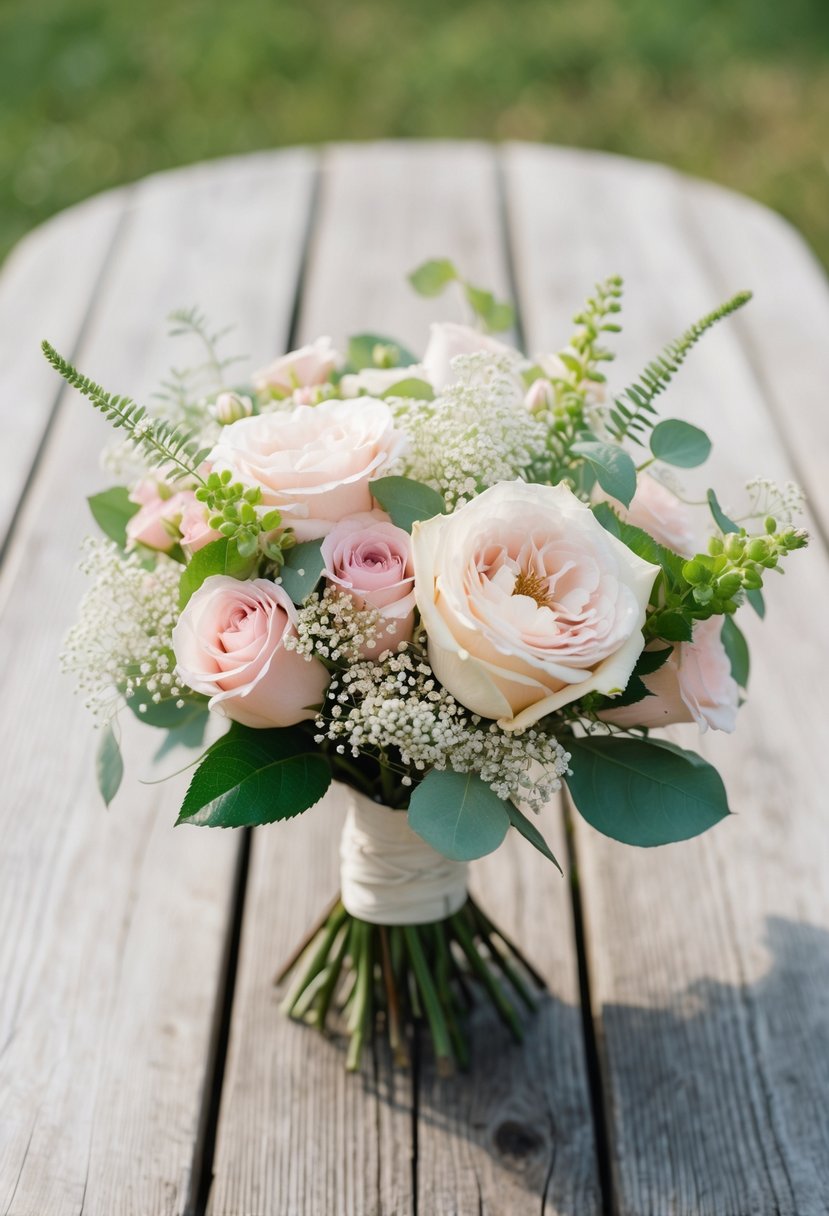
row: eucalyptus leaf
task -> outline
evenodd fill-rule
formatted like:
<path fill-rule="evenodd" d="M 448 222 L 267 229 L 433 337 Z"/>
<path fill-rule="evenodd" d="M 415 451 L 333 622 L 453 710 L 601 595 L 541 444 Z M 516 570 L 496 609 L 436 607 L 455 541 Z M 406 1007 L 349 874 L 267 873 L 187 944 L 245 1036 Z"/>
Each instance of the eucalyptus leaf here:
<path fill-rule="evenodd" d="M 721 633 L 721 639 L 730 663 L 732 676 L 738 685 L 743 689 L 747 688 L 750 669 L 750 657 L 747 641 L 732 616 L 725 616 L 723 622 Z"/>
<path fill-rule="evenodd" d="M 717 771 L 700 756 L 662 740 L 627 738 L 611 735 L 569 740 L 568 749 L 572 756 L 572 774 L 565 780 L 580 814 L 600 832 L 623 843 L 644 847 L 651 847 L 691 838 L 713 826 L 730 813 L 722 780 Z"/>
<path fill-rule="evenodd" d="M 108 807 L 118 791 L 123 777 L 124 769 L 122 756 L 119 744 L 113 732 L 111 725 L 107 723 L 102 729 L 96 755 L 96 773 L 99 789 L 105 803 Z"/>
<path fill-rule="evenodd" d="M 331 773 L 327 762 L 306 733 L 295 728 L 256 730 L 236 725 L 210 748 L 194 773 L 183 802 L 177 822 L 213 827 L 239 827 L 260 825 L 294 817 L 318 802 L 330 785 Z"/>
<path fill-rule="evenodd" d="M 511 825 L 540 852 L 555 865 L 558 870 L 563 873 L 561 867 L 535 823 L 510 801 L 506 805 Z"/>
<path fill-rule="evenodd" d="M 421 264 L 408 275 L 408 281 L 417 293 L 426 297 L 433 297 L 439 295 L 448 284 L 458 279 L 458 273 L 452 261 L 448 259 L 431 259 Z"/>
<path fill-rule="evenodd" d="M 105 535 L 116 543 L 123 550 L 127 543 L 126 527 L 128 522 L 140 509 L 139 505 L 130 500 L 128 490 L 120 485 L 90 496 L 87 500 L 94 519 Z"/>
<path fill-rule="evenodd" d="M 255 557 L 251 555 L 241 555 L 234 539 L 223 538 L 212 542 L 195 552 L 182 573 L 179 586 L 179 606 L 182 610 L 208 577 L 219 575 L 230 576 L 241 580 L 246 578 L 252 571 L 255 565 Z"/>
<path fill-rule="evenodd" d="M 764 619 L 766 610 L 764 597 L 761 590 L 746 590 L 746 600 L 754 610 L 760 619 Z"/>
<path fill-rule="evenodd" d="M 595 439 L 578 441 L 571 446 L 572 452 L 583 457 L 591 467 L 602 489 L 624 506 L 628 506 L 636 490 L 636 469 L 632 458 L 620 446 Z"/>
<path fill-rule="evenodd" d="M 145 687 L 139 686 L 130 697 L 126 698 L 126 704 L 133 714 L 143 723 L 150 726 L 171 731 L 187 726 L 196 721 L 202 720 L 206 723 L 209 715 L 206 697 L 190 697 L 185 693 L 184 697 L 166 697 L 156 703 Z M 178 705 L 179 700 L 184 700 L 184 704 L 180 709 Z"/>
<path fill-rule="evenodd" d="M 319 539 L 300 543 L 285 552 L 285 563 L 280 570 L 282 586 L 295 604 L 300 605 L 314 589 L 321 576 L 324 564 Z"/>
<path fill-rule="evenodd" d="M 441 495 L 431 487 L 412 479 L 401 476 L 389 476 L 371 482 L 370 486 L 373 497 L 389 515 L 396 526 L 410 533 L 414 522 L 426 520 L 446 512 L 446 505 Z"/>
<path fill-rule="evenodd" d="M 371 333 L 360 333 L 349 338 L 347 350 L 347 360 L 349 369 L 356 372 L 377 366 L 374 359 L 374 352 L 377 347 L 393 348 L 397 356 L 393 366 L 403 367 L 413 365 L 416 361 L 414 355 L 393 338 Z"/>
<path fill-rule="evenodd" d="M 420 378 L 411 377 L 399 381 L 392 385 L 381 394 L 383 399 L 398 398 L 409 398 L 423 400 L 434 400 L 434 391 L 430 383 Z"/>
<path fill-rule="evenodd" d="M 736 533 L 740 531 L 739 526 L 726 515 L 720 506 L 715 491 L 709 488 L 707 491 L 707 500 L 712 515 L 720 531 L 725 534 L 732 533 Z"/>
<path fill-rule="evenodd" d="M 698 466 L 705 462 L 710 454 L 712 444 L 706 433 L 699 428 L 679 419 L 666 419 L 655 426 L 650 434 L 650 447 L 654 457 L 676 467 L 689 468 Z"/>
<path fill-rule="evenodd" d="M 451 770 L 431 770 L 413 792 L 409 803 L 408 820 L 410 827 L 442 855 L 458 861 L 470 861 L 494 851 L 502 842 L 511 823 L 508 805 L 493 792 L 475 773 L 460 774 Z"/>

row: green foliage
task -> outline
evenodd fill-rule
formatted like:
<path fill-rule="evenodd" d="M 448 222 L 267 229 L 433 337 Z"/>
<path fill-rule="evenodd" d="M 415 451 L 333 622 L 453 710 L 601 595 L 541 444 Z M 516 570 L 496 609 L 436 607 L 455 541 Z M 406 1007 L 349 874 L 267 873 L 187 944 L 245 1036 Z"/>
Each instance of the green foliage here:
<path fill-rule="evenodd" d="M 321 542 L 316 540 L 301 543 L 288 550 L 284 564 L 280 571 L 282 586 L 295 604 L 300 605 L 314 589 L 321 576 L 324 564 L 321 552 Z"/>
<path fill-rule="evenodd" d="M 213 827 L 240 827 L 260 825 L 294 817 L 316 803 L 327 790 L 331 777 L 328 764 L 308 734 L 295 728 L 264 730 L 254 730 L 234 724 L 229 732 L 209 749 L 194 774 L 184 799 L 177 822 Z"/>
<path fill-rule="evenodd" d="M 726 616 L 723 621 L 721 639 L 730 663 L 732 676 L 740 687 L 747 688 L 750 669 L 750 659 L 747 641 L 734 620 L 733 616 Z"/>
<path fill-rule="evenodd" d="M 400 476 L 390 476 L 371 481 L 370 486 L 373 497 L 390 516 L 392 523 L 410 533 L 414 522 L 426 520 L 446 512 L 446 505 L 441 495 L 434 489 L 413 479 Z"/>
<path fill-rule="evenodd" d="M 432 386 L 426 381 L 418 378 L 412 377 L 397 382 L 382 393 L 382 398 L 409 398 L 423 400 L 433 400 L 435 395 Z"/>
<path fill-rule="evenodd" d="M 586 382 L 604 382 L 605 377 L 600 368 L 600 364 L 614 360 L 614 354 L 602 344 L 604 334 L 617 334 L 621 328 L 616 318 L 621 311 L 621 302 L 623 291 L 623 279 L 619 276 L 612 276 L 596 285 L 593 295 L 587 298 L 582 310 L 572 318 L 578 328 L 571 338 L 568 353 L 562 356 L 569 373 L 572 389 L 582 392 Z"/>
<path fill-rule="evenodd" d="M 191 432 L 177 427 L 166 421 L 152 418 L 145 409 L 127 397 L 113 396 L 93 381 L 84 376 L 58 353 L 48 342 L 44 341 L 41 348 L 48 361 L 69 385 L 88 398 L 95 407 L 117 428 L 123 429 L 149 467 L 158 469 L 166 479 L 173 480 L 186 476 L 201 482 L 198 467 L 204 456 Z"/>
<path fill-rule="evenodd" d="M 255 558 L 240 554 L 235 541 L 223 538 L 212 542 L 195 552 L 181 575 L 179 590 L 179 606 L 182 610 L 193 595 L 201 586 L 208 577 L 219 575 L 230 576 L 241 580 L 249 577 L 256 565 Z"/>
<path fill-rule="evenodd" d="M 702 464 L 707 460 L 711 450 L 711 442 L 706 433 L 699 428 L 677 419 L 667 419 L 657 424 L 653 429 L 650 436 L 650 448 L 655 458 L 669 464 L 684 468 L 691 468 Z"/>
<path fill-rule="evenodd" d="M 130 500 L 128 491 L 125 487 L 117 486 L 91 496 L 87 499 L 92 515 L 104 534 L 116 543 L 121 549 L 125 548 L 127 541 L 126 527 L 130 519 L 139 509 L 138 505 Z"/>
<path fill-rule="evenodd" d="M 232 482 L 230 470 L 225 470 L 221 473 L 211 472 L 195 492 L 197 500 L 204 503 L 210 515 L 209 524 L 212 529 L 221 533 L 223 537 L 233 542 L 240 557 L 251 558 L 258 551 L 260 535 L 277 530 L 281 523 L 281 513 L 276 509 L 263 513 L 256 510 L 262 500 L 262 490 L 258 486 L 246 487 L 240 482 Z M 284 552 L 293 542 L 293 533 L 288 531 L 267 540 L 264 550 L 269 558 L 279 565 L 284 559 Z"/>
<path fill-rule="evenodd" d="M 568 744 L 572 757 L 572 775 L 566 778 L 569 790 L 580 813 L 597 830 L 623 843 L 644 847 L 650 847 L 688 839 L 710 828 L 729 814 L 726 792 L 718 772 L 698 755 L 664 741 L 627 738 L 611 735 L 571 740 Z"/>
<path fill-rule="evenodd" d="M 608 428 L 618 443 L 627 438 L 641 444 L 640 434 L 653 427 L 656 413 L 653 403 L 654 399 L 664 392 L 690 352 L 703 335 L 719 321 L 729 316 L 751 299 L 751 292 L 740 292 L 693 324 L 677 339 L 668 344 L 656 358 L 646 366 L 639 379 L 614 400 L 614 406 L 609 410 Z"/>
<path fill-rule="evenodd" d="M 624 506 L 628 506 L 636 490 L 636 468 L 630 456 L 618 446 L 595 439 L 578 441 L 571 445 L 570 451 L 583 457 L 591 468 L 603 490 Z"/>
<path fill-rule="evenodd" d="M 362 333 L 348 338 L 347 359 L 348 369 L 352 371 L 360 371 L 367 368 L 386 367 L 399 367 L 410 366 L 416 362 L 415 356 L 393 339 L 370 333 Z"/>
<path fill-rule="evenodd" d="M 511 825 L 543 855 L 554 864 L 559 871 L 563 873 L 561 867 L 535 823 L 521 812 L 511 801 L 505 803 Z"/>
<path fill-rule="evenodd" d="M 143 724 L 172 732 L 200 721 L 205 726 L 208 719 L 207 698 L 195 693 L 187 693 L 178 697 L 164 697 L 157 703 L 142 685 L 135 690 L 132 696 L 125 698 L 127 707 Z M 181 699 L 185 705 L 179 709 L 178 704 Z"/>
<path fill-rule="evenodd" d="M 761 590 L 757 589 L 750 589 L 746 591 L 746 600 L 754 610 L 760 619 L 764 619 L 766 610 L 764 598 Z"/>
<path fill-rule="evenodd" d="M 643 681 L 643 677 L 654 673 L 662 667 L 672 653 L 672 646 L 646 649 L 642 651 L 625 688 L 621 694 L 612 697 L 608 696 L 596 697 L 595 703 L 591 704 L 590 709 L 597 713 L 604 709 L 617 708 L 637 703 L 652 695 Z"/>
<path fill-rule="evenodd" d="M 492 292 L 472 285 L 462 277 L 451 260 L 443 258 L 427 260 L 408 275 L 408 281 L 417 292 L 426 297 L 434 297 L 442 293 L 449 284 L 455 282 L 459 284 L 466 300 L 473 312 L 483 323 L 487 330 L 494 333 L 510 329 L 514 322 L 514 310 L 510 304 L 498 301 Z"/>
<path fill-rule="evenodd" d="M 655 540 L 644 530 L 622 520 L 608 503 L 598 503 L 592 509 L 594 514 L 605 529 L 620 540 L 633 552 L 646 561 L 661 568 L 666 585 L 670 588 L 678 588 L 682 586 L 682 578 L 683 558 Z"/>
<path fill-rule="evenodd" d="M 111 724 L 107 723 L 102 729 L 96 755 L 96 773 L 99 789 L 105 803 L 108 807 L 119 789 L 123 776 L 124 768 L 120 747 L 112 729 Z"/>
<path fill-rule="evenodd" d="M 408 821 L 412 829 L 437 851 L 454 860 L 469 861 L 493 852 L 502 842 L 511 823 L 508 806 L 474 773 L 461 774 L 450 770 L 430 770 L 413 792 L 409 804 Z"/>
<path fill-rule="evenodd" d="M 739 526 L 725 514 L 720 505 L 714 490 L 709 488 L 707 491 L 707 501 L 712 515 L 718 528 L 725 534 L 740 532 Z"/>

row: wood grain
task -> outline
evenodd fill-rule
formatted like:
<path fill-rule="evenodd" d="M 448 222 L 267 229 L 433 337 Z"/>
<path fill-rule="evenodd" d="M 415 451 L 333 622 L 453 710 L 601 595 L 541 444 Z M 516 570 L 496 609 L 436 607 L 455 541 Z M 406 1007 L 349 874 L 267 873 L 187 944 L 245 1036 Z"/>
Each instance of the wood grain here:
<path fill-rule="evenodd" d="M 335 888 L 339 819 L 316 810 L 298 823 L 257 831 L 210 1211 L 213 1216 L 262 1216 L 266 1213 L 328 1212 L 352 1216 L 421 1213 L 513 1213 L 544 1210 L 596 1212 L 595 1160 L 583 1057 L 575 956 L 566 883 L 523 842 L 513 842 L 481 873 L 489 912 L 522 934 L 551 984 L 551 995 L 529 1031 L 531 1053 L 515 1048 L 486 1020 L 475 1026 L 476 1072 L 447 1084 L 434 1077 L 425 1047 L 414 1095 L 409 1075 L 392 1072 L 382 1053 L 359 1078 L 344 1075 L 341 1045 L 321 1043 L 313 1032 L 289 1025 L 279 1016 L 268 976 Z M 428 256 L 451 256 L 474 281 L 508 291 L 493 155 L 481 146 L 448 144 L 334 147 L 327 157 L 304 294 L 300 338 L 328 332 L 338 341 L 364 328 L 389 334 L 421 351 L 435 315 L 463 319 L 457 300 L 423 302 L 405 284 L 405 274 Z"/>
<path fill-rule="evenodd" d="M 0 553 L 29 477 L 58 396 L 59 386 L 40 349 L 40 341 L 47 336 L 61 350 L 73 355 L 94 301 L 95 289 L 109 256 L 127 202 L 129 190 L 111 192 L 61 214 L 32 233 L 16 247 L 2 267 L 0 278 L 0 407 L 3 419 L 3 443 L 0 447 Z"/>
<path fill-rule="evenodd" d="M 107 428 L 86 402 L 66 398 L 59 411 L 2 574 L 0 651 L 4 680 L 5 795 L 0 806 L 0 1096 L 0 1210 L 7 1216 L 161 1216 L 185 1211 L 204 1087 L 238 841 L 232 834 L 171 830 L 182 780 L 160 787 L 138 785 L 157 740 L 123 723 L 130 764 L 124 789 L 107 814 L 94 787 L 91 720 L 57 671 L 60 641 L 76 610 L 83 580 L 72 570 L 81 537 L 90 527 L 83 496 L 102 478 L 95 465 Z M 109 261 L 78 357 L 84 369 L 119 390 L 145 396 L 179 352 L 166 341 L 164 316 L 174 306 L 196 300 L 218 320 L 237 318 L 252 357 L 262 361 L 284 343 L 291 313 L 313 170 L 312 157 L 291 154 L 151 178 L 136 190 L 117 254 Z M 168 772 L 181 753 L 166 760 Z"/>
<path fill-rule="evenodd" d="M 829 1192 L 829 1124 L 825 1101 L 829 1076 L 829 966 L 829 891 L 825 879 L 829 850 L 825 724 L 826 647 L 819 646 L 829 579 L 826 556 L 818 545 L 769 586 L 765 633 L 749 609 L 739 614 L 754 649 L 750 697 L 733 738 L 705 736 L 701 747 L 722 769 L 736 816 L 697 841 L 645 853 L 609 842 L 577 820 L 580 889 L 585 907 L 594 1010 L 603 1047 L 617 1205 L 619 1213 L 824 1213 Z M 695 196 L 694 226 L 687 224 L 687 183 L 668 170 L 600 156 L 517 147 L 506 158 L 521 304 L 531 347 L 549 349 L 567 333 L 567 314 L 596 278 L 619 271 L 628 283 L 618 384 L 623 384 L 663 342 L 717 302 L 724 290 L 718 250 L 727 268 L 734 228 L 718 228 L 719 209 L 706 214 L 703 193 Z M 662 407 L 662 414 L 691 417 L 715 439 L 715 457 L 702 476 L 687 478 L 696 498 L 707 483 L 735 487 L 761 469 L 778 478 L 791 472 L 767 398 L 769 391 L 746 350 L 740 326 L 711 334 L 690 360 Z M 794 349 L 798 322 L 782 296 L 776 309 L 767 298 L 763 324 L 779 348 Z M 826 285 L 816 273 L 807 287 L 816 312 L 826 307 Z M 758 265 L 765 257 L 765 240 L 752 251 Z M 743 273 L 727 290 L 753 285 Z M 706 233 L 707 253 L 697 248 L 700 231 Z M 695 730 L 682 737 L 697 747 Z"/>

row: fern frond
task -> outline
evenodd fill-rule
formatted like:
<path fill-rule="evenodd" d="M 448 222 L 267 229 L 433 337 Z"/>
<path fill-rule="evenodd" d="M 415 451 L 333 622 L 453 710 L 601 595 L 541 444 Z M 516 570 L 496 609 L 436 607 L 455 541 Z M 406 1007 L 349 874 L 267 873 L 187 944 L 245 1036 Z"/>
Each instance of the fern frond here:
<path fill-rule="evenodd" d="M 165 420 L 153 418 L 144 408 L 128 397 L 112 395 L 92 380 L 84 376 L 46 341 L 42 341 L 42 350 L 48 361 L 67 383 L 89 399 L 92 403 L 114 426 L 125 430 L 150 467 L 160 469 L 173 480 L 189 475 L 200 483 L 204 481 L 197 470 L 204 456 L 192 431 L 182 429 Z"/>
<path fill-rule="evenodd" d="M 626 437 L 641 445 L 640 434 L 653 427 L 657 412 L 652 401 L 666 389 L 692 349 L 704 334 L 718 322 L 734 313 L 751 299 L 752 293 L 745 291 L 739 293 L 689 327 L 679 338 L 668 344 L 656 358 L 648 364 L 638 379 L 616 398 L 609 412 L 608 428 L 615 441 L 620 442 Z"/>

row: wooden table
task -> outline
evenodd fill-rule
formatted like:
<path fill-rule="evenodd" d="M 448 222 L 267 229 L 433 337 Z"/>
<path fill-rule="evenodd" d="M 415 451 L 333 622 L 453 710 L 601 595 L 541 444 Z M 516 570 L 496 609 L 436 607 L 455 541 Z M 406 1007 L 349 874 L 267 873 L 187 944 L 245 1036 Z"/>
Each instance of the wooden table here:
<path fill-rule="evenodd" d="M 10 1216 L 151 1216 L 208 1211 L 213 1216 L 413 1216 L 631 1213 L 736 1215 L 829 1213 L 829 740 L 827 736 L 829 573 L 829 295 L 822 273 L 796 233 L 759 205 L 656 166 L 559 148 L 429 143 L 298 149 L 198 165 L 101 196 L 56 218 L 22 242 L 0 277 L 1 525 L 8 535 L 0 584 L 4 795 L 0 803 L 0 1213 Z M 317 333 L 387 332 L 420 350 L 436 306 L 410 293 L 403 275 L 426 256 L 452 255 L 473 280 L 515 297 L 527 349 L 552 349 L 567 338 L 569 318 L 596 279 L 617 271 L 627 280 L 620 385 L 667 339 L 736 288 L 754 287 L 757 300 L 695 353 L 673 391 L 671 413 L 692 415 L 716 437 L 716 483 L 737 486 L 756 472 L 799 479 L 811 496 L 813 549 L 770 589 L 767 631 L 746 614 L 755 657 L 750 700 L 735 737 L 702 740 L 722 767 L 737 815 L 700 840 L 651 852 L 624 849 L 575 821 L 569 852 L 571 883 L 518 840 L 477 866 L 475 884 L 488 908 L 522 940 L 550 986 L 521 1050 L 484 1017 L 475 1024 L 475 1066 L 468 1078 L 440 1081 L 424 1047 L 410 1074 L 396 1073 L 380 1047 L 359 1077 L 345 1075 L 341 1046 L 282 1019 L 272 974 L 335 888 L 338 807 L 248 835 L 172 828 L 183 780 L 150 786 L 151 731 L 130 734 L 128 782 L 107 814 L 94 787 L 91 721 L 58 671 L 59 648 L 84 584 L 75 560 L 89 523 L 83 496 L 111 480 L 96 468 L 106 424 L 61 387 L 37 350 L 44 336 L 110 388 L 146 398 L 175 357 L 163 320 L 171 308 L 196 302 L 217 322 L 235 321 L 251 367 Z M 550 807 L 546 829 L 559 856 L 568 856 L 561 807 Z"/>

